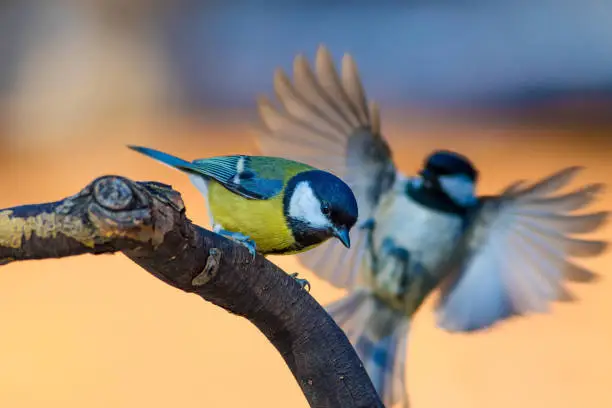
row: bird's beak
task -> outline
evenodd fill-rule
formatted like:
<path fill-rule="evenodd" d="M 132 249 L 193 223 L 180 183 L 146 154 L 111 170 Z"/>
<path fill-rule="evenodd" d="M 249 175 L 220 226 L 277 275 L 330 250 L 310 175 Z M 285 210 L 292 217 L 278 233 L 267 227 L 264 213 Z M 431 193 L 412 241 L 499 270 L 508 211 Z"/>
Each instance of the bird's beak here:
<path fill-rule="evenodd" d="M 436 178 L 436 176 L 429 170 L 425 168 L 420 171 L 419 174 L 423 182 L 431 184 L 435 182 Z"/>
<path fill-rule="evenodd" d="M 347 228 L 343 227 L 341 228 L 334 228 L 333 232 L 335 237 L 341 241 L 343 245 L 347 248 L 350 248 L 350 243 L 349 232 Z"/>
<path fill-rule="evenodd" d="M 423 178 L 423 179 L 432 177 L 431 176 L 431 172 L 428 169 L 424 168 L 417 173 Z"/>

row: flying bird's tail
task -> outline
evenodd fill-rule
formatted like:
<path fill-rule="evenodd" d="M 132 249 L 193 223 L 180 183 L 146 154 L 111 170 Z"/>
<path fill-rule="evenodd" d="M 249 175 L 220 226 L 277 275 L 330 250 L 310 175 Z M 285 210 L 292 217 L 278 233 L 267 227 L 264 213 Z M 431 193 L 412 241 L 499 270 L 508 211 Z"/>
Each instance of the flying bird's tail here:
<path fill-rule="evenodd" d="M 406 352 L 409 323 L 408 317 L 390 308 L 375 297 L 367 290 L 358 290 L 345 297 L 326 306 L 328 312 L 339 326 L 343 329 L 349 340 L 356 350 L 382 401 L 387 408 L 398 407 L 407 408 L 409 404 L 405 380 L 405 368 Z"/>

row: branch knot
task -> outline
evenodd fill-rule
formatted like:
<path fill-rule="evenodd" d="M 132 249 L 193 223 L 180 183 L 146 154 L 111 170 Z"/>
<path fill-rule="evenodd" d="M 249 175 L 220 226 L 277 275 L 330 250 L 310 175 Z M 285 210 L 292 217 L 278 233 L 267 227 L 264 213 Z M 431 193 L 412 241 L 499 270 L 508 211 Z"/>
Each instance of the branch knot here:
<path fill-rule="evenodd" d="M 197 287 L 205 285 L 207 283 L 216 276 L 219 268 L 222 251 L 217 248 L 211 248 L 204 268 L 199 274 L 192 279 L 192 285 Z"/>

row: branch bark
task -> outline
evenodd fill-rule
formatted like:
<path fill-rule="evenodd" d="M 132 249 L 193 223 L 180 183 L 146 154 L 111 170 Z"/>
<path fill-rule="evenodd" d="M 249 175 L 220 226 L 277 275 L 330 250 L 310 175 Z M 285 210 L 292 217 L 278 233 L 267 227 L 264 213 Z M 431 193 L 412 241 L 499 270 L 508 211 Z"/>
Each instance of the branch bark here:
<path fill-rule="evenodd" d="M 95 254 L 121 252 L 150 273 L 168 284 L 186 292 L 194 293 L 232 313 L 246 318 L 262 332 L 281 354 L 300 386 L 311 407 L 384 407 L 357 355 L 344 334 L 320 305 L 291 278 L 276 266 L 259 255 L 253 260 L 247 249 L 194 224 L 187 218 L 180 194 L 167 185 L 155 182 L 135 182 L 119 176 L 104 176 L 93 181 L 77 194 L 57 202 L 20 206 L 0 211 L 0 265 L 22 260 L 67 257 L 86 253 Z"/>

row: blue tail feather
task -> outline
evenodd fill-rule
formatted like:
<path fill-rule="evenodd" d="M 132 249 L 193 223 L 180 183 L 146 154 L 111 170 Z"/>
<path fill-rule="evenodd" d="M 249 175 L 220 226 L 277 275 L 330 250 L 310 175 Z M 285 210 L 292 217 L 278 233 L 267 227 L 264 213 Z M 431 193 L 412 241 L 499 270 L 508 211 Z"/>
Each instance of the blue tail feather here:
<path fill-rule="evenodd" d="M 129 148 L 145 155 L 165 164 L 177 169 L 189 172 L 197 173 L 197 167 L 191 163 L 177 157 L 154 149 L 138 146 L 128 145 Z"/>

